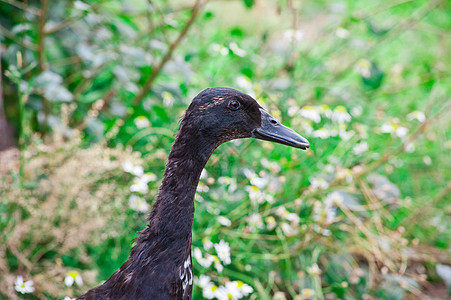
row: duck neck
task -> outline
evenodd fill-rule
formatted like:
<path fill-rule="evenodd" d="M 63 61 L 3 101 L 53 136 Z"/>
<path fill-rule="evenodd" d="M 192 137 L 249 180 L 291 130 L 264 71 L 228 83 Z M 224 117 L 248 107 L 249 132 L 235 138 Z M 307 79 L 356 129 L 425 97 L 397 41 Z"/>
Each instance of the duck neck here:
<path fill-rule="evenodd" d="M 183 121 L 171 150 L 160 190 L 155 203 L 148 218 L 150 228 L 158 233 L 168 237 L 169 240 L 178 241 L 177 245 L 182 240 L 190 250 L 192 228 L 194 213 L 194 197 L 201 173 L 209 158 L 217 145 L 208 141 L 198 130 L 191 125 L 186 125 Z"/>
<path fill-rule="evenodd" d="M 171 196 L 171 200 L 169 204 L 175 204 L 181 207 L 188 207 L 193 206 L 194 197 L 201 173 L 213 151 L 216 147 L 212 144 L 208 143 L 204 143 L 200 137 L 192 137 L 183 136 L 183 132 L 180 132 L 177 137 L 170 152 L 167 165 L 165 171 L 157 202 L 166 194 Z"/>

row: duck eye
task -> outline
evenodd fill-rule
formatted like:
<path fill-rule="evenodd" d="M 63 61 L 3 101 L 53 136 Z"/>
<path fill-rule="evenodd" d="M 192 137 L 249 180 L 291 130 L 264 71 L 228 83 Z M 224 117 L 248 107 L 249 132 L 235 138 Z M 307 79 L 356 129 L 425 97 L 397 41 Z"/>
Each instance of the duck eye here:
<path fill-rule="evenodd" d="M 234 110 L 238 110 L 240 107 L 240 103 L 238 101 L 234 100 L 233 100 L 229 102 L 228 107 L 229 109 Z"/>

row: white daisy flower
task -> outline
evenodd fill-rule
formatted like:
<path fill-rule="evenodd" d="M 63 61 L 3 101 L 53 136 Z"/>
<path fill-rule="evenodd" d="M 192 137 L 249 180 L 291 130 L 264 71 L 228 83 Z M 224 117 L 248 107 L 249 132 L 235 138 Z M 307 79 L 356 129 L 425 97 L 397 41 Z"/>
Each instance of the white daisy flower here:
<path fill-rule="evenodd" d="M 339 135 L 342 140 L 346 141 L 353 137 L 355 133 L 353 130 L 345 131 L 347 130 L 339 130 Z"/>
<path fill-rule="evenodd" d="M 225 283 L 225 288 L 227 292 L 229 298 L 227 299 L 240 299 L 242 296 L 241 290 L 238 287 L 238 282 L 236 281 L 229 281 Z"/>
<path fill-rule="evenodd" d="M 135 165 L 131 162 L 129 161 L 125 161 L 122 165 L 123 170 L 128 173 L 132 174 L 136 176 L 142 176 L 144 173 L 144 169 L 143 167 L 139 165 Z"/>
<path fill-rule="evenodd" d="M 269 161 L 268 159 L 264 158 L 261 161 L 262 165 L 266 168 L 268 169 L 273 173 L 278 173 L 281 169 L 280 165 L 277 162 L 273 161 Z"/>
<path fill-rule="evenodd" d="M 312 135 L 314 136 L 312 137 L 317 137 L 322 139 L 326 139 L 330 137 L 332 135 L 330 130 L 329 130 L 325 128 L 321 128 L 319 129 L 314 131 Z"/>
<path fill-rule="evenodd" d="M 273 230 L 275 228 L 277 224 L 276 220 L 273 216 L 269 216 L 264 220 L 266 221 L 267 229 L 269 230 Z"/>
<path fill-rule="evenodd" d="M 130 187 L 130 191 L 139 193 L 144 194 L 148 192 L 148 183 L 151 181 L 155 181 L 157 178 L 155 174 L 151 173 L 146 173 L 141 176 L 137 177 L 134 179 L 132 184 Z"/>
<path fill-rule="evenodd" d="M 286 206 L 281 206 L 277 207 L 277 208 L 275 212 L 277 216 L 278 215 L 280 217 L 285 219 L 289 215 L 289 211 L 284 207 Z"/>
<path fill-rule="evenodd" d="M 214 43 L 213 45 L 212 43 L 211 49 L 213 52 L 217 52 L 219 53 L 223 56 L 227 56 L 229 53 L 229 49 L 226 47 L 222 45 L 220 45 L 216 43 Z"/>
<path fill-rule="evenodd" d="M 138 212 L 144 213 L 148 211 L 149 207 L 149 206 L 145 200 L 145 199 L 142 198 L 136 195 L 132 194 L 129 199 L 129 204 L 130 208 Z"/>
<path fill-rule="evenodd" d="M 131 173 L 132 170 L 134 165 L 133 164 L 133 163 L 129 161 L 125 161 L 122 165 L 123 170 L 128 173 Z"/>
<path fill-rule="evenodd" d="M 424 113 L 420 111 L 413 111 L 407 115 L 407 120 L 411 120 L 415 119 L 422 123 L 425 122 L 426 118 Z"/>
<path fill-rule="evenodd" d="M 322 113 L 326 118 L 331 119 L 333 115 L 333 112 L 328 105 L 324 104 L 321 105 L 316 108 L 320 111 L 321 115 Z"/>
<path fill-rule="evenodd" d="M 301 294 L 303 298 L 304 299 L 308 299 L 314 296 L 315 294 L 314 290 L 313 290 L 309 288 L 305 288 L 301 290 Z"/>
<path fill-rule="evenodd" d="M 353 147 L 353 153 L 356 155 L 360 155 L 367 151 L 369 147 L 367 142 L 363 141 L 357 144 Z"/>
<path fill-rule="evenodd" d="M 278 292 L 275 292 L 272 298 L 272 299 L 277 300 L 287 300 L 286 294 L 285 293 L 281 291 L 276 291 Z"/>
<path fill-rule="evenodd" d="M 261 189 L 265 188 L 266 186 L 269 182 L 269 178 L 267 177 L 255 177 L 250 180 L 251 184 Z"/>
<path fill-rule="evenodd" d="M 298 225 L 300 221 L 300 217 L 295 213 L 289 213 L 286 217 L 287 220 L 291 222 L 291 225 L 295 227 L 298 226 Z"/>
<path fill-rule="evenodd" d="M 149 182 L 157 180 L 157 176 L 155 174 L 151 173 L 146 173 L 140 176 L 140 180 L 142 180 L 144 182 L 149 183 Z"/>
<path fill-rule="evenodd" d="M 254 170 L 253 170 L 249 168 L 244 168 L 242 171 L 246 178 L 251 179 L 257 177 L 257 175 Z"/>
<path fill-rule="evenodd" d="M 205 275 L 200 275 L 200 277 L 196 280 L 196 284 L 200 287 L 202 288 L 202 292 L 204 297 L 208 299 L 212 299 L 215 298 L 215 291 L 216 291 L 218 287 L 212 282 L 211 281 L 210 277 Z"/>
<path fill-rule="evenodd" d="M 264 226 L 261 215 L 257 213 L 254 213 L 247 217 L 247 223 L 251 230 L 251 232 L 254 232 L 256 228 L 260 229 L 264 227 Z"/>
<path fill-rule="evenodd" d="M 328 224 L 332 223 L 334 220 L 336 216 L 336 209 L 334 205 L 329 204 L 324 207 L 325 219 L 325 223 Z"/>
<path fill-rule="evenodd" d="M 303 31 L 302 31 L 298 29 L 287 29 L 289 30 L 285 30 L 283 35 L 285 40 L 288 42 L 300 42 L 303 38 L 304 34 Z"/>
<path fill-rule="evenodd" d="M 340 192 L 335 191 L 331 193 L 326 197 L 325 203 L 329 205 L 336 205 L 344 202 L 344 198 Z"/>
<path fill-rule="evenodd" d="M 335 174 L 336 179 L 341 180 L 345 179 L 347 181 L 345 182 L 351 183 L 353 179 L 353 177 L 352 170 L 350 169 L 345 168 L 337 167 L 336 172 L 336 176 Z"/>
<path fill-rule="evenodd" d="M 223 273 L 222 272 L 224 268 L 224 267 L 221 263 L 220 259 L 216 256 L 212 256 L 214 261 L 214 266 L 219 273 Z"/>
<path fill-rule="evenodd" d="M 351 33 L 347 30 L 341 27 L 338 27 L 335 32 L 336 36 L 342 39 L 348 38 L 350 34 Z"/>
<path fill-rule="evenodd" d="M 139 116 L 135 118 L 134 121 L 135 124 L 138 129 L 142 129 L 145 128 L 150 127 L 150 121 L 145 117 L 143 116 Z"/>
<path fill-rule="evenodd" d="M 208 251 L 209 250 L 212 248 L 213 248 L 214 244 L 208 239 L 203 239 L 203 245 L 204 249 Z"/>
<path fill-rule="evenodd" d="M 193 252 L 193 255 L 196 260 L 202 267 L 207 268 L 211 266 L 211 265 L 214 261 L 214 256 L 211 255 L 207 253 L 205 259 L 202 255 L 202 253 L 200 249 L 199 248 L 195 248 Z"/>
<path fill-rule="evenodd" d="M 205 184 L 203 182 L 199 182 L 197 188 L 196 187 L 197 192 L 207 192 L 209 191 L 209 187 Z"/>
<path fill-rule="evenodd" d="M 82 278 L 79 273 L 75 271 L 70 271 L 66 276 L 64 280 L 65 285 L 69 287 L 70 287 L 75 283 L 79 286 L 83 286 L 83 282 Z"/>
<path fill-rule="evenodd" d="M 18 292 L 23 294 L 32 293 L 35 291 L 35 288 L 33 287 L 34 283 L 32 280 L 27 280 L 29 281 L 24 282 L 23 278 L 20 274 L 16 279 L 14 285 L 15 283 L 15 290 Z"/>
<path fill-rule="evenodd" d="M 400 138 L 402 138 L 406 136 L 408 132 L 408 129 L 405 127 L 399 125 L 399 119 L 395 118 L 388 122 L 383 124 L 380 129 L 381 129 L 381 132 L 386 133 L 390 133 L 390 134 L 398 136 Z"/>
<path fill-rule="evenodd" d="M 313 219 L 320 224 L 325 224 L 327 225 L 332 223 L 335 219 L 337 212 L 337 204 L 342 203 L 344 200 L 343 196 L 338 192 L 335 191 L 329 194 L 328 195 L 323 203 L 319 202 L 320 201 L 315 202 L 314 207 L 314 214 Z M 327 232 L 323 232 L 323 235 L 329 235 L 329 232 L 325 231 Z"/>
<path fill-rule="evenodd" d="M 292 117 L 296 114 L 298 113 L 299 109 L 299 107 L 295 106 L 291 106 L 289 107 L 287 112 L 290 117 Z"/>
<path fill-rule="evenodd" d="M 327 189 L 329 187 L 329 183 L 323 178 L 319 177 L 315 177 L 310 180 L 311 184 L 312 187 L 316 189 Z"/>
<path fill-rule="evenodd" d="M 362 107 L 360 106 L 355 106 L 357 107 L 353 107 L 351 110 L 351 112 L 350 110 L 352 116 L 357 117 L 361 115 L 363 111 Z"/>
<path fill-rule="evenodd" d="M 250 286 L 238 280 L 239 281 L 230 281 L 226 282 L 224 287 L 219 287 L 219 291 L 217 294 L 217 298 L 219 299 L 223 299 L 222 297 L 228 296 L 226 297 L 228 298 L 223 298 L 228 300 L 230 299 L 234 300 L 236 299 L 240 299 L 247 296 L 253 292 L 253 288 Z"/>
<path fill-rule="evenodd" d="M 229 49 L 232 50 L 233 53 L 238 56 L 243 57 L 246 55 L 246 51 L 240 48 L 235 42 L 231 42 L 230 44 L 229 42 Z"/>
<path fill-rule="evenodd" d="M 211 278 L 209 276 L 205 275 L 200 275 L 199 277 L 195 279 L 195 282 L 199 287 L 203 288 L 209 285 L 210 282 L 211 284 Z"/>
<path fill-rule="evenodd" d="M 210 283 L 210 284 L 202 289 L 203 296 L 208 299 L 212 299 L 215 298 L 215 293 L 218 287 L 212 283 Z"/>
<path fill-rule="evenodd" d="M 312 106 L 306 105 L 308 106 L 305 106 L 299 110 L 299 114 L 303 117 L 312 121 L 316 123 L 318 123 L 321 121 L 320 110 L 319 111 L 318 107 Z"/>
<path fill-rule="evenodd" d="M 252 287 L 250 285 L 246 284 L 243 282 L 239 280 L 237 281 L 238 285 L 238 288 L 241 292 L 242 296 L 245 297 L 249 295 L 254 291 Z"/>
<path fill-rule="evenodd" d="M 404 146 L 404 150 L 409 153 L 411 153 L 415 151 L 415 143 L 412 141 L 408 142 L 406 142 Z"/>
<path fill-rule="evenodd" d="M 220 286 L 215 290 L 214 295 L 218 300 L 228 300 L 232 299 L 232 298 L 227 289 L 223 286 Z"/>
<path fill-rule="evenodd" d="M 75 1 L 74 3 L 74 7 L 76 10 L 87 11 L 90 9 L 90 6 L 87 4 L 81 1 Z"/>
<path fill-rule="evenodd" d="M 171 92 L 166 91 L 162 93 L 163 100 L 163 104 L 166 106 L 170 107 L 174 105 L 175 100 Z"/>
<path fill-rule="evenodd" d="M 405 127 L 400 126 L 400 127 L 397 128 L 395 132 L 396 135 L 401 138 L 406 136 L 408 132 L 408 129 Z"/>
<path fill-rule="evenodd" d="M 308 135 L 312 134 L 314 130 L 312 126 L 312 121 L 310 120 L 309 120 L 302 119 L 298 120 L 300 124 L 299 126 L 302 131 L 303 132 Z"/>
<path fill-rule="evenodd" d="M 317 264 L 313 264 L 311 267 L 307 267 L 307 272 L 311 275 L 315 276 L 319 276 L 322 272 L 318 265 Z"/>
<path fill-rule="evenodd" d="M 298 229 L 293 227 L 289 224 L 285 222 L 282 222 L 280 226 L 280 227 L 285 235 L 288 237 L 296 235 L 299 231 Z"/>
<path fill-rule="evenodd" d="M 147 193 L 149 190 L 147 183 L 139 178 L 140 177 L 136 178 L 135 179 L 129 189 L 130 189 L 131 192 L 135 192 L 143 194 Z"/>
<path fill-rule="evenodd" d="M 428 164 L 428 166 L 432 164 L 432 160 L 430 156 L 425 156 L 423 157 L 423 161 L 427 166 Z"/>
<path fill-rule="evenodd" d="M 231 220 L 223 216 L 218 216 L 217 219 L 220 224 L 224 226 L 230 226 L 232 224 Z"/>
<path fill-rule="evenodd" d="M 235 81 L 236 85 L 245 91 L 249 93 L 253 92 L 253 86 L 249 78 L 244 76 L 240 76 L 235 79 Z"/>
<path fill-rule="evenodd" d="M 200 177 L 200 179 L 204 180 L 208 178 L 208 173 L 206 169 L 204 169 L 206 168 L 202 169 Z"/>
<path fill-rule="evenodd" d="M 226 265 L 230 264 L 231 263 L 230 252 L 230 248 L 229 243 L 228 243 L 223 240 L 222 239 L 219 243 L 215 243 L 214 246 L 220 260 Z"/>
<path fill-rule="evenodd" d="M 264 202 L 266 197 L 265 196 L 267 195 L 255 186 L 253 184 L 252 186 L 248 186 L 245 188 L 246 190 L 249 194 L 249 199 L 254 203 L 260 203 L 260 204 Z"/>
<path fill-rule="evenodd" d="M 361 76 L 365 78 L 369 78 L 371 75 L 371 62 L 367 59 L 359 59 L 356 65 L 356 66 L 357 71 L 361 74 Z"/>
<path fill-rule="evenodd" d="M 340 105 L 336 107 L 335 108 L 332 115 L 332 120 L 337 123 L 346 123 L 351 121 L 351 116 L 347 111 L 347 110 L 344 106 Z"/>

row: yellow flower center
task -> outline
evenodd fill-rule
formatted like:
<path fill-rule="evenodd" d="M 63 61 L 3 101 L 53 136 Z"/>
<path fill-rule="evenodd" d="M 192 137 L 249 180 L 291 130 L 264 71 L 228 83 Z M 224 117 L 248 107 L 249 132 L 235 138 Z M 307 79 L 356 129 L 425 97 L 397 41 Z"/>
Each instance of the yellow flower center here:
<path fill-rule="evenodd" d="M 344 106 L 340 105 L 336 107 L 335 110 L 342 113 L 347 112 L 346 108 Z"/>

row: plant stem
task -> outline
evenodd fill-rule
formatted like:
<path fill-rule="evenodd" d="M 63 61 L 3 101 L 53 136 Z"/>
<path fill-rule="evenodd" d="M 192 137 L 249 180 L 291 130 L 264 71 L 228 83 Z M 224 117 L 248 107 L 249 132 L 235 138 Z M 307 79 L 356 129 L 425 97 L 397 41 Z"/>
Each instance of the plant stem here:
<path fill-rule="evenodd" d="M 145 82 L 143 87 L 136 97 L 133 99 L 132 103 L 136 106 L 140 104 L 143 100 L 145 96 L 151 88 L 154 81 L 164 66 L 172 57 L 173 53 L 175 49 L 180 43 L 187 33 L 189 29 L 194 22 L 196 18 L 202 7 L 208 0 L 205 1 L 197 0 L 196 1 L 192 9 L 192 13 L 190 18 L 183 28 L 174 42 L 170 44 L 168 50 L 159 63 L 153 68 L 152 73 L 149 78 Z"/>
<path fill-rule="evenodd" d="M 20 187 L 23 188 L 24 184 L 24 145 L 25 147 L 24 126 L 25 122 L 24 121 L 25 111 L 24 113 L 26 99 L 26 95 L 21 92 L 21 85 L 22 75 L 20 72 L 20 78 L 18 78 L 16 83 L 17 89 L 17 93 L 19 101 L 19 133 L 18 137 L 19 159 L 19 169 Z M 21 70 L 23 65 L 22 62 L 22 53 L 18 51 L 16 55 L 17 59 L 17 66 L 18 70 Z"/>
<path fill-rule="evenodd" d="M 46 69 L 45 52 L 45 37 L 46 33 L 44 28 L 46 19 L 48 4 L 48 0 L 43 0 L 41 9 L 40 14 L 39 25 L 38 48 L 37 52 L 39 61 L 39 71 L 41 72 Z M 48 99 L 44 95 L 42 98 L 43 102 L 44 114 L 44 120 L 43 133 L 47 133 L 48 116 L 50 112 L 50 104 Z"/>

